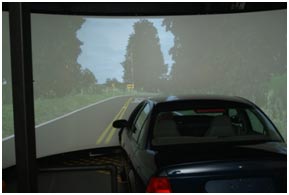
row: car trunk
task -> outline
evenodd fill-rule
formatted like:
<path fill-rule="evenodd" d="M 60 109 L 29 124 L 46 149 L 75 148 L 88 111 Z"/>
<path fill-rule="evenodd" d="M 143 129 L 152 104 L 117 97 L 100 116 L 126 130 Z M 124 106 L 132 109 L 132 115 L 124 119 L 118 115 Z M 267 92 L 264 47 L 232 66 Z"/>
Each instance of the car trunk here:
<path fill-rule="evenodd" d="M 171 186 L 173 192 L 282 192 L 286 191 L 286 179 L 287 167 L 286 152 L 282 144 L 270 142 L 272 143 L 246 144 L 211 144 L 198 144 L 182 145 L 163 148 L 158 148 L 158 153 L 156 156 L 156 162 L 160 171 L 159 175 L 168 177 L 170 182 Z"/>

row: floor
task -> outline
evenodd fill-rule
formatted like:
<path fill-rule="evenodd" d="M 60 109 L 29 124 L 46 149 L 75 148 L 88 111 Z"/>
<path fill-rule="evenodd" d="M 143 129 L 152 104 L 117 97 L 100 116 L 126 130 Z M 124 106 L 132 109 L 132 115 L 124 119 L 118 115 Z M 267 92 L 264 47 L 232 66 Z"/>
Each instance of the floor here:
<path fill-rule="evenodd" d="M 38 192 L 47 193 L 60 193 L 64 192 L 69 193 L 83 193 L 87 192 L 94 193 L 105 193 L 112 192 L 111 180 L 112 178 L 110 172 L 105 170 L 81 170 L 79 171 L 56 171 L 44 172 L 40 171 L 38 175 Z M 38 160 L 38 164 L 39 170 L 47 168 L 65 168 L 99 166 L 110 164 L 117 168 L 117 192 L 123 192 L 121 193 L 129 192 L 128 183 L 123 175 L 120 176 L 123 165 L 123 154 L 118 150 L 108 148 L 110 149 L 98 150 L 89 150 L 57 155 L 50 157 L 43 158 Z M 6 192 L 17 192 L 16 172 L 15 167 L 13 167 L 3 171 L 3 178 L 6 183 Z"/>

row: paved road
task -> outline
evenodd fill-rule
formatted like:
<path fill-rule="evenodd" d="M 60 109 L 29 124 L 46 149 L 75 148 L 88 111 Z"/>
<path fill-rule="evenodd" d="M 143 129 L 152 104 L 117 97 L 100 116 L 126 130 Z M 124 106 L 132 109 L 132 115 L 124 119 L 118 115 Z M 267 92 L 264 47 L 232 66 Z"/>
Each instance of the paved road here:
<path fill-rule="evenodd" d="M 108 99 L 66 115 L 38 126 L 36 128 L 36 138 L 37 158 L 41 157 L 56 154 L 84 149 L 112 146 L 118 145 L 117 130 L 111 127 L 112 121 L 118 119 L 127 118 L 133 109 L 139 102 L 137 98 L 125 96 Z M 14 136 L 9 139 L 7 139 L 2 142 L 2 168 L 5 168 L 15 164 L 14 141 Z"/>

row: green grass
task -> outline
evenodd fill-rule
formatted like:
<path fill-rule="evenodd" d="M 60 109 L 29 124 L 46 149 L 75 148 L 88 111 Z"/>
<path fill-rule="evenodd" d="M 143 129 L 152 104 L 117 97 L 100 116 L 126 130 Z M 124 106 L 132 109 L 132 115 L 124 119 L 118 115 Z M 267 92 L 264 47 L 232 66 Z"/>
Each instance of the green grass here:
<path fill-rule="evenodd" d="M 62 97 L 56 98 L 41 98 L 34 100 L 35 120 L 35 125 L 38 125 L 78 109 L 97 102 L 107 98 L 122 95 L 140 95 L 145 96 L 154 95 L 156 94 L 152 94 L 143 92 L 135 92 L 137 91 L 130 92 L 118 90 L 117 89 L 113 91 L 105 91 L 100 94 L 79 94 Z M 2 107 L 2 138 L 4 138 L 13 134 L 14 134 L 13 113 L 13 104 L 3 104 Z"/>
<path fill-rule="evenodd" d="M 79 94 L 68 96 L 57 98 L 37 99 L 34 101 L 35 119 L 35 125 L 38 125 L 42 123 L 53 119 L 88 105 L 99 101 L 113 96 L 124 95 L 129 94 L 119 91 L 110 92 L 99 94 Z M 13 107 L 12 103 L 7 105 L 2 105 L 2 138 L 9 136 L 14 134 L 13 113 Z"/>
<path fill-rule="evenodd" d="M 13 134 L 14 134 L 13 113 L 13 109 L 12 104 L 7 104 L 9 105 L 2 105 L 2 138 L 9 136 Z"/>
<path fill-rule="evenodd" d="M 117 91 L 111 92 L 105 92 L 101 94 L 78 94 L 59 98 L 43 99 L 36 99 L 34 103 L 35 115 L 35 124 L 38 125 L 45 122 L 53 119 L 88 105 L 110 97 L 122 95 L 137 95 L 148 96 L 152 96 L 156 95 L 143 92 L 142 93 L 136 92 L 124 92 L 115 90 Z M 13 113 L 13 109 L 12 104 L 5 105 L 5 103 L 2 107 L 2 138 L 9 136 L 14 134 Z M 268 115 L 272 120 L 279 130 L 285 140 L 287 141 L 287 133 L 286 118 L 282 119 L 275 118 L 268 113 Z"/>
<path fill-rule="evenodd" d="M 39 99 L 35 100 L 34 105 L 35 103 L 35 121 L 36 125 L 37 125 L 68 113 L 88 105 L 107 98 L 114 96 L 121 95 L 125 95 L 122 93 L 118 93 L 113 95 L 109 93 L 105 93 L 103 94 L 96 94 L 92 95 L 84 94 L 83 95 L 79 94 L 72 96 L 67 96 L 62 98 L 44 99 Z"/>

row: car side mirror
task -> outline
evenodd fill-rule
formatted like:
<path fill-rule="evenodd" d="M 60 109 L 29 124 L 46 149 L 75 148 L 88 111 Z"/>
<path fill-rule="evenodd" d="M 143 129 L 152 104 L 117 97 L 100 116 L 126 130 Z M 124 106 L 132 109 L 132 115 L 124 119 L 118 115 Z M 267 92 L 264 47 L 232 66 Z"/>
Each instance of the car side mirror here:
<path fill-rule="evenodd" d="M 115 128 L 121 128 L 128 127 L 128 123 L 129 124 L 127 120 L 123 119 L 119 120 L 117 120 L 113 122 L 112 126 Z"/>

